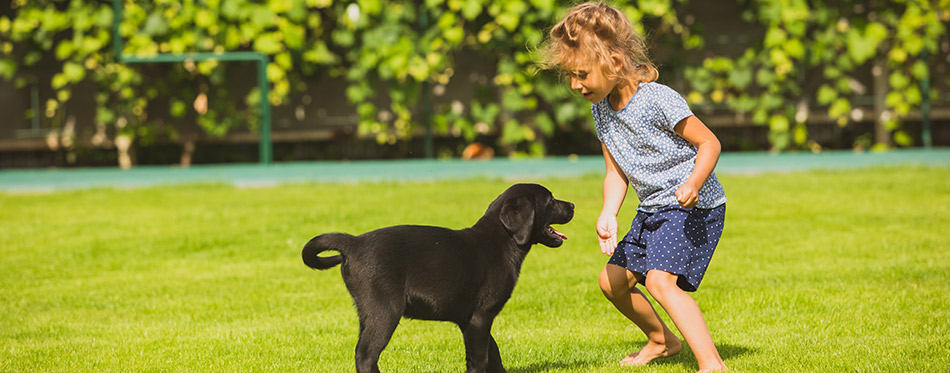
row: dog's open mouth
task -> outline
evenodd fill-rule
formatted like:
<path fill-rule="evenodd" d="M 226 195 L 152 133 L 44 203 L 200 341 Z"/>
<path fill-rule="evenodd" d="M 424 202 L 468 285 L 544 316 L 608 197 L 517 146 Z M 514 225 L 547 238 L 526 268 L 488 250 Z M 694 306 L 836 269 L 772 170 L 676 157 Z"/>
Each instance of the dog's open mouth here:
<path fill-rule="evenodd" d="M 551 226 L 547 226 L 546 228 L 546 232 L 550 237 L 554 238 L 558 238 L 562 240 L 566 240 L 567 236 L 564 234 L 560 232 Z"/>

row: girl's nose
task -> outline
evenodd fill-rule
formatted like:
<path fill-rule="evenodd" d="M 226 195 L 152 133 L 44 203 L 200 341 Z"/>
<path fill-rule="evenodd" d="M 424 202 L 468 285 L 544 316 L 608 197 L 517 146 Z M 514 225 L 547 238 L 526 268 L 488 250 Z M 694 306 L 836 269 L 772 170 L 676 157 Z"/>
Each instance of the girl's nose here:
<path fill-rule="evenodd" d="M 582 89 L 582 87 L 579 80 L 575 77 L 571 77 L 571 83 L 570 85 L 571 89 L 578 90 Z"/>

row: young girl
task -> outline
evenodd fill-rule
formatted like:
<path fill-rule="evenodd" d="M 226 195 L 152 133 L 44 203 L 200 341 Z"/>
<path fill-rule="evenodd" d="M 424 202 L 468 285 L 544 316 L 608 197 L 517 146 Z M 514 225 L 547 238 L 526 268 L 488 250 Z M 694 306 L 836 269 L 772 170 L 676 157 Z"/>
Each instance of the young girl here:
<path fill-rule="evenodd" d="M 596 228 L 602 252 L 611 256 L 599 279 L 601 290 L 618 310 L 640 328 L 649 339 L 644 347 L 621 360 L 621 365 L 644 365 L 657 358 L 676 355 L 682 344 L 664 323 L 637 284 L 643 285 L 668 314 L 692 349 L 701 371 L 727 370 L 714 344 L 697 304 L 687 293 L 697 290 L 722 232 L 726 199 L 721 185 L 713 172 L 720 153 L 718 138 L 691 111 L 683 98 L 667 86 L 657 83 L 658 72 L 648 59 L 643 41 L 635 32 L 630 22 L 620 11 L 603 3 L 593 2 L 577 5 L 551 30 L 545 47 L 547 67 L 557 68 L 569 75 L 571 87 L 590 101 L 594 122 L 605 160 L 606 174 L 603 185 L 603 206 Z M 617 214 L 625 197 L 628 185 L 632 185 L 640 201 L 637 214 L 627 234 L 618 242 Z"/>

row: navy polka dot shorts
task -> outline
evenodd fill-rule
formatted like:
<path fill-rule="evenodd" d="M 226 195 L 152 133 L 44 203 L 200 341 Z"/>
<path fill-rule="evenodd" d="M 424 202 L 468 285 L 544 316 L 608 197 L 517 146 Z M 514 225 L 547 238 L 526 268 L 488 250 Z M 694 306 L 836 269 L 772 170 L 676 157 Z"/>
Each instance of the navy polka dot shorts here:
<path fill-rule="evenodd" d="M 633 220 L 630 230 L 618 245 L 608 263 L 626 268 L 631 271 L 646 276 L 648 271 L 656 269 L 679 275 L 677 284 L 683 291 L 694 292 L 699 287 L 723 231 L 725 212 L 725 204 L 711 209 L 687 209 L 678 205 L 665 207 L 654 213 L 639 212 Z"/>

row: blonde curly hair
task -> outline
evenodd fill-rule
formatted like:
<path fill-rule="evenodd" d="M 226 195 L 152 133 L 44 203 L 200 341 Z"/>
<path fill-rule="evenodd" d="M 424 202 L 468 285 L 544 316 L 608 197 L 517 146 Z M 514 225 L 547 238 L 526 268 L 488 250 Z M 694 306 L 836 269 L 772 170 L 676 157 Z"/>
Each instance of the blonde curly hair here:
<path fill-rule="evenodd" d="M 588 69 L 592 66 L 600 66 L 605 76 L 611 79 L 620 78 L 635 82 L 651 82 L 657 80 L 659 74 L 657 69 L 648 56 L 644 40 L 634 29 L 628 18 L 619 10 L 603 2 L 588 2 L 579 4 L 570 9 L 563 19 L 552 28 L 541 50 L 543 58 L 541 64 L 543 68 L 557 70 L 563 74 L 570 74 L 574 71 Z M 614 54 L 621 56 L 623 65 L 619 72 L 610 68 L 614 63 L 611 57 Z"/>

